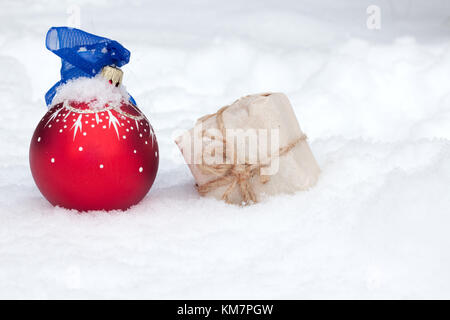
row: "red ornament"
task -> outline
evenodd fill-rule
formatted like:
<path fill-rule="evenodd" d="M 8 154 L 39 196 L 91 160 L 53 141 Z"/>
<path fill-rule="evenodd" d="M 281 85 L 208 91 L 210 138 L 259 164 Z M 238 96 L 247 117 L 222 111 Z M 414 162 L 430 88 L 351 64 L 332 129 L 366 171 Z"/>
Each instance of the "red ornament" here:
<path fill-rule="evenodd" d="M 126 209 L 142 200 L 153 184 L 158 168 L 158 145 L 152 127 L 141 111 L 129 102 L 123 102 L 117 106 L 106 105 L 101 109 L 92 109 L 84 102 L 65 101 L 50 108 L 36 128 L 30 147 L 30 164 L 33 177 L 40 191 L 51 204 L 70 209 L 85 210 L 101 210 Z"/>

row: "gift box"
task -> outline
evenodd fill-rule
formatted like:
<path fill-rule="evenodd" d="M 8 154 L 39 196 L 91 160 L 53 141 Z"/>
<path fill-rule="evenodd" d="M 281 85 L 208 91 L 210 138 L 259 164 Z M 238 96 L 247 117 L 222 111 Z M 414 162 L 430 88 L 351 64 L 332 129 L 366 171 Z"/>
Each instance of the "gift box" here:
<path fill-rule="evenodd" d="M 196 181 L 196 188 L 201 195 L 213 197 L 235 204 L 246 205 L 258 202 L 264 197 L 284 193 L 292 193 L 312 187 L 317 181 L 320 170 L 308 144 L 306 135 L 301 130 L 292 107 L 287 97 L 282 93 L 265 93 L 251 95 L 241 98 L 230 105 L 223 107 L 213 114 L 207 115 L 199 119 L 193 128 L 175 140 Z"/>

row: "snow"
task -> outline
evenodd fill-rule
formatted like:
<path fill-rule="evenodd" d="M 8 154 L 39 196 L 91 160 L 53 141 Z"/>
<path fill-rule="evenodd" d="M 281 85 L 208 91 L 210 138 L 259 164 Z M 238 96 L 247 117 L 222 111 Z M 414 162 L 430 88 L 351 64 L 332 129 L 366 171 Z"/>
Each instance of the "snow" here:
<path fill-rule="evenodd" d="M 114 106 L 119 106 L 122 101 L 128 101 L 129 96 L 124 85 L 119 85 L 118 87 L 110 85 L 110 84 L 102 75 L 98 74 L 96 77 L 88 78 L 83 77 L 70 80 L 56 89 L 56 93 L 51 104 L 52 106 L 65 101 L 79 101 L 88 103 L 90 109 L 95 110 L 99 110 L 104 109 L 105 105 Z"/>
<path fill-rule="evenodd" d="M 67 14 L 69 6 L 60 1 L 4 1 L 0 3 L 0 106 L 0 298 L 403 298 L 450 298 L 450 236 L 448 230 L 450 223 L 450 89 L 447 82 L 450 71 L 450 41 L 448 33 L 449 1 L 345 1 L 248 1 L 211 2 L 204 0 L 146 2 L 142 1 L 84 1 L 79 4 L 82 29 L 117 40 L 132 52 L 130 64 L 124 67 L 124 83 L 154 127 L 160 148 L 160 169 L 152 190 L 140 204 L 125 212 L 95 212 L 84 214 L 53 207 L 38 192 L 28 166 L 28 149 L 33 130 L 46 111 L 43 95 L 59 78 L 60 60 L 44 48 L 47 28 L 78 20 Z M 252 207 L 241 208 L 198 196 L 193 186 L 193 179 L 173 139 L 200 117 L 246 94 L 279 90 L 288 94 L 323 172 L 316 187 L 307 192 L 265 199 Z M 368 30 L 366 8 L 373 3 L 381 7 L 381 30 Z"/>

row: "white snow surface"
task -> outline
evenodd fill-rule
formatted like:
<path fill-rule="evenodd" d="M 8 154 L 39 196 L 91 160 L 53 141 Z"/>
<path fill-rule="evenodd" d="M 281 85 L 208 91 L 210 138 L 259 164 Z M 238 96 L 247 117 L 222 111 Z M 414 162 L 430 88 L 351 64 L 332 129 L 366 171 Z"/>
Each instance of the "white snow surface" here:
<path fill-rule="evenodd" d="M 203 1 L 81 1 L 76 5 L 68 1 L 0 1 L 0 298 L 407 298 L 450 298 L 450 39 L 448 34 L 450 6 L 449 1 L 355 1 Z M 82 214 L 50 206 L 34 184 L 28 164 L 28 148 L 34 128 L 46 111 L 44 94 L 59 78 L 60 59 L 45 49 L 44 40 L 48 28 L 76 21 L 72 13 L 80 12 L 81 29 L 117 40 L 132 52 L 130 63 L 124 67 L 124 83 L 154 127 L 160 148 L 160 168 L 153 188 L 140 204 L 125 212 L 94 212 Z M 194 187 L 194 181 L 173 140 L 179 131 L 191 127 L 196 119 L 246 94 L 280 90 L 288 95 L 323 172 L 316 187 L 306 192 L 270 198 L 254 206 L 242 208 L 198 196 Z M 381 30 L 368 30 L 366 8 L 373 3 L 381 8 Z"/>

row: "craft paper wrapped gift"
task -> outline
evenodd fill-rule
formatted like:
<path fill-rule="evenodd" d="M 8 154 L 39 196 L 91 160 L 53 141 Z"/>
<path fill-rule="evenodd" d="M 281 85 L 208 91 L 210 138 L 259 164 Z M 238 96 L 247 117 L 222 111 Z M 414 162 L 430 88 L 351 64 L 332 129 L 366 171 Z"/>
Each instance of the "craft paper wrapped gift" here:
<path fill-rule="evenodd" d="M 240 204 L 249 204 L 257 202 L 265 195 L 273 195 L 283 193 L 293 193 L 299 190 L 307 189 L 316 183 L 320 170 L 306 140 L 306 136 L 301 130 L 291 105 L 286 95 L 279 93 L 265 93 L 246 96 L 225 107 L 221 108 L 217 113 L 205 116 L 199 119 L 194 128 L 190 130 L 175 140 L 181 151 L 195 179 L 197 188 L 200 194 L 222 199 L 229 203 Z"/>

